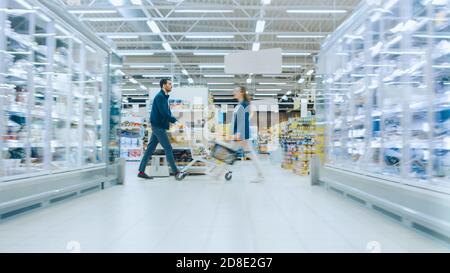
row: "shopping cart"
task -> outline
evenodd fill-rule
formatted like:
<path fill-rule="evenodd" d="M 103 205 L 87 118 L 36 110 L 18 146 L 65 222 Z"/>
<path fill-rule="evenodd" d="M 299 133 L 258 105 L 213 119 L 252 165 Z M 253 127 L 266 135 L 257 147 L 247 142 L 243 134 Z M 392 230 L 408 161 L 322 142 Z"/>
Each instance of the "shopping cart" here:
<path fill-rule="evenodd" d="M 206 169 L 205 174 L 218 177 L 223 174 L 226 181 L 230 181 L 232 178 L 232 171 L 227 168 L 227 166 L 233 165 L 237 158 L 237 152 L 232 145 L 226 142 L 216 140 L 210 145 L 211 141 L 207 140 L 201 133 L 196 140 L 196 134 L 191 133 L 195 128 L 186 123 L 181 130 L 171 131 L 172 138 L 177 135 L 183 137 L 184 142 L 180 144 L 175 141 L 174 144 L 174 149 L 188 146 L 188 150 L 190 150 L 191 158 L 192 159 L 187 165 L 182 168 L 181 172 L 176 175 L 176 180 L 180 181 L 187 177 L 191 170 L 195 170 L 197 164 L 203 164 Z M 201 155 L 195 155 L 194 151 L 199 145 L 205 148 L 204 151 Z M 220 170 L 219 175 L 213 175 L 214 170 L 216 173 L 218 168 Z"/>

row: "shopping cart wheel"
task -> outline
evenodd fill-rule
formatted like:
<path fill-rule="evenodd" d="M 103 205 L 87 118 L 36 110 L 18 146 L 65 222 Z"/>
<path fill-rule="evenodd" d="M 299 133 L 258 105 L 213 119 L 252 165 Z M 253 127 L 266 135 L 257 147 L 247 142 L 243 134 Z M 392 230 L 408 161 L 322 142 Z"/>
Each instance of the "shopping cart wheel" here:
<path fill-rule="evenodd" d="M 181 181 L 184 180 L 184 179 L 187 175 L 188 174 L 184 172 L 180 172 L 175 176 L 177 177 L 175 177 L 177 181 Z"/>
<path fill-rule="evenodd" d="M 229 181 L 232 179 L 232 172 L 229 172 L 225 174 L 225 178 L 228 182 Z"/>

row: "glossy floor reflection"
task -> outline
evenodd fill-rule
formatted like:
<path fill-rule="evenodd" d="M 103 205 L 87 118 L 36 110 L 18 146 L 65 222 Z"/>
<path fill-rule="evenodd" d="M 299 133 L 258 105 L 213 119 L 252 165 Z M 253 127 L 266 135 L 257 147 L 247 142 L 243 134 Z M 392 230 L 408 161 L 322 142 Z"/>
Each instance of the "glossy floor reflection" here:
<path fill-rule="evenodd" d="M 263 160 L 267 178 L 263 184 L 248 183 L 255 175 L 249 162 L 238 162 L 234 169 L 234 177 L 231 182 L 215 181 L 205 176 L 192 176 L 180 183 L 171 178 L 146 181 L 136 178 L 137 163 L 128 163 L 126 185 L 115 187 L 29 214 L 0 224 L 0 252 L 69 252 L 74 249 L 83 252 L 368 252 L 379 247 L 381 252 L 450 252 L 449 246 L 407 228 L 379 214 L 323 188 L 310 186 L 307 179 L 295 175 Z"/>

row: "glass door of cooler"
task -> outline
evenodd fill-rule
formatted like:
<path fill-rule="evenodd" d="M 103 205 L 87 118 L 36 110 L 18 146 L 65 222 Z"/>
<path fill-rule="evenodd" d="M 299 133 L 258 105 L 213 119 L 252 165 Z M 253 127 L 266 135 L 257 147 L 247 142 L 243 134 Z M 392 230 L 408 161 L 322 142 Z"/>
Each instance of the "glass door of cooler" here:
<path fill-rule="evenodd" d="M 108 73 L 110 77 L 110 88 L 109 96 L 103 96 L 108 99 L 109 111 L 109 121 L 108 144 L 108 162 L 113 163 L 115 162 L 115 159 L 120 158 L 120 134 L 122 101 L 122 92 L 123 76 L 125 75 L 121 69 L 122 67 L 122 59 L 117 55 L 111 54 L 109 61 L 108 69 L 109 69 Z"/>
<path fill-rule="evenodd" d="M 50 99 L 51 117 L 51 140 L 50 144 L 51 150 L 51 170 L 61 170 L 70 167 L 69 154 L 69 148 L 71 144 L 68 138 L 70 126 L 70 111 L 72 67 L 72 54 L 73 40 L 69 33 L 61 25 L 54 28 L 55 34 L 52 45 L 53 55 L 53 72 L 50 78 L 52 90 L 52 95 Z"/>
<path fill-rule="evenodd" d="M 399 1 L 389 8 L 390 12 L 372 14 L 373 23 L 378 25 L 379 43 L 371 49 L 371 54 L 378 58 L 380 93 L 380 110 L 382 114 L 380 121 L 382 130 L 381 139 L 381 153 L 383 158 L 382 163 L 381 173 L 386 175 L 400 177 L 406 169 L 402 169 L 406 152 L 404 145 L 404 139 L 406 131 L 408 127 L 407 118 L 408 97 L 410 94 L 409 82 L 404 72 L 405 66 L 404 58 L 412 58 L 419 57 L 406 50 L 403 50 L 406 38 L 402 32 L 402 27 L 405 21 L 407 21 L 407 16 L 401 13 L 403 4 Z"/>
<path fill-rule="evenodd" d="M 51 60 L 53 53 L 51 44 L 54 35 L 51 34 L 51 21 L 40 13 L 32 14 L 30 37 L 33 41 L 32 52 L 32 60 L 33 68 L 30 74 L 30 93 L 28 107 L 30 108 L 29 125 L 29 136 L 28 140 L 30 148 L 29 159 L 31 168 L 33 172 L 47 170 L 49 153 L 45 154 L 46 142 L 50 133 L 49 127 L 50 121 L 48 120 L 47 109 L 49 106 L 46 101 L 51 98 L 51 90 L 48 84 L 51 78 L 53 69 Z"/>
<path fill-rule="evenodd" d="M 84 117 L 83 156 L 83 164 L 93 164 L 102 162 L 102 134 L 101 127 L 103 123 L 102 120 L 102 105 L 101 101 L 103 89 L 102 82 L 106 61 L 106 57 L 99 53 L 89 46 L 86 46 L 86 68 L 85 75 L 84 98 L 84 103 L 83 112 Z"/>
<path fill-rule="evenodd" d="M 37 106 L 43 106 L 44 97 L 37 99 L 34 91 L 35 57 L 38 46 L 35 40 L 37 17 L 35 13 L 31 11 L 31 7 L 22 5 L 15 1 L 1 1 L 0 6 L 0 22 L 2 31 L 0 37 L 0 156 L 2 163 L 0 167 L 0 177 L 23 175 L 32 172 L 44 170 L 44 162 L 43 145 L 44 137 L 42 128 L 45 124 L 45 117 L 43 108 Z M 39 127 L 39 134 L 35 129 Z M 36 105 L 36 107 L 28 107 Z"/>
<path fill-rule="evenodd" d="M 350 45 L 341 40 L 337 44 L 332 53 L 335 54 L 336 62 L 338 63 L 336 71 L 330 75 L 328 79 L 326 80 L 330 99 L 331 106 L 330 110 L 330 114 L 332 118 L 331 125 L 330 139 L 331 159 L 333 164 L 342 165 L 349 165 L 352 160 L 352 155 L 353 151 L 352 147 L 351 130 L 352 125 L 351 106 L 350 86 L 351 82 L 351 72 L 346 65 L 351 58 L 352 52 Z"/>
<path fill-rule="evenodd" d="M 69 141 L 69 162 L 74 166 L 81 167 L 82 163 L 82 157 L 83 121 L 84 87 L 84 59 L 84 44 L 79 40 L 77 39 L 72 42 L 72 65 L 73 63 L 71 81 L 72 95 L 69 97 L 71 106 L 70 111 Z"/>
<path fill-rule="evenodd" d="M 450 188 L 450 1 L 433 1 L 426 6 L 428 17 L 432 19 L 429 23 L 427 33 L 415 35 L 417 39 L 427 39 L 431 49 L 429 58 L 431 59 L 433 64 L 429 71 L 430 77 L 428 83 L 431 87 L 432 92 L 430 94 L 433 112 L 428 116 L 431 116 L 430 128 L 433 132 L 431 149 L 432 149 L 429 172 L 432 180 L 431 181 L 433 185 Z"/>

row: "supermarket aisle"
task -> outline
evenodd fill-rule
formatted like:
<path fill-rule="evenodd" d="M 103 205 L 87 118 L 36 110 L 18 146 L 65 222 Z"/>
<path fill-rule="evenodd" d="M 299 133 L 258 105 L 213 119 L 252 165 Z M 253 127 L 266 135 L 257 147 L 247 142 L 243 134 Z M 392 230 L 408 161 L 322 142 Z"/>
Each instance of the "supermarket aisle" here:
<path fill-rule="evenodd" d="M 249 162 L 239 164 L 235 169 L 235 179 L 229 184 L 208 181 L 208 177 L 190 177 L 182 183 L 169 179 L 146 181 L 135 178 L 136 163 L 128 164 L 127 184 L 75 200 L 0 224 L 0 251 L 68 252 L 67 243 L 75 240 L 75 246 L 79 243 L 81 252 L 271 252 L 366 252 L 369 242 L 379 242 L 383 252 L 450 252 L 450 247 L 405 228 L 381 215 L 355 204 L 321 188 L 311 188 L 306 180 L 265 161 L 266 170 L 272 180 L 263 184 L 247 183 L 251 176 L 246 174 L 249 170 L 244 166 Z"/>

